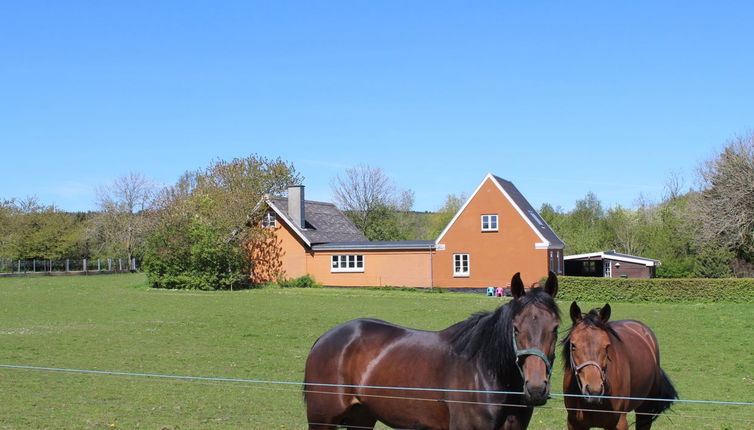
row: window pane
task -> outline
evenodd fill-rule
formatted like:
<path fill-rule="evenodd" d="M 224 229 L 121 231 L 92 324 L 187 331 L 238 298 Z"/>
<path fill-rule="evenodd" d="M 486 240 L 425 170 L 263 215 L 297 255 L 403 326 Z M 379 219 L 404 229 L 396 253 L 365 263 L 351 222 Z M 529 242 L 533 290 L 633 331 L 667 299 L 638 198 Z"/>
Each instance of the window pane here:
<path fill-rule="evenodd" d="M 358 255 L 356 258 L 356 263 L 357 261 L 356 267 L 359 268 L 363 268 L 363 257 L 362 255 Z"/>
<path fill-rule="evenodd" d="M 338 256 L 332 256 L 331 261 L 332 259 L 332 267 L 334 268 L 338 268 Z"/>
<path fill-rule="evenodd" d="M 497 219 L 498 219 L 497 215 L 493 215 L 492 217 L 491 215 L 491 229 L 497 229 Z"/>

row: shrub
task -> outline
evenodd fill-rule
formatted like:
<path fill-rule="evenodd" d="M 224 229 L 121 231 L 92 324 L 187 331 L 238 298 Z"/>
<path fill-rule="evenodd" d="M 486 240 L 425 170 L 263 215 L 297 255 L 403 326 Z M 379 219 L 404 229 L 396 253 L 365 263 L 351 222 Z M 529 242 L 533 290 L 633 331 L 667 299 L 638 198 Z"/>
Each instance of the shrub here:
<path fill-rule="evenodd" d="M 316 282 L 314 278 L 307 274 L 300 277 L 287 280 L 278 281 L 277 283 L 279 287 L 284 288 L 318 288 L 323 286 Z"/>
<path fill-rule="evenodd" d="M 743 279 L 728 278 L 724 279 L 625 279 L 560 276 L 559 281 L 559 287 L 558 298 L 566 301 L 575 300 L 591 301 L 658 302 L 711 302 L 754 303 L 754 279 L 749 278 Z"/>

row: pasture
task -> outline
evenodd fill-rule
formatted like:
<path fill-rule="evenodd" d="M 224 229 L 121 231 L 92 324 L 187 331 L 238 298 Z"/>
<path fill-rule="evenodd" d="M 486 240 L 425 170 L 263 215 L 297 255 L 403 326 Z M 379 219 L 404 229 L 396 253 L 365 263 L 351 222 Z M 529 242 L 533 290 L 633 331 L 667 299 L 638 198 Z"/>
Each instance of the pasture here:
<path fill-rule="evenodd" d="M 416 328 L 435 330 L 444 328 L 477 311 L 491 309 L 508 299 L 488 298 L 479 294 L 435 293 L 363 289 L 266 289 L 226 292 L 169 291 L 148 289 L 143 274 L 105 276 L 10 278 L 0 279 L 0 365 L 19 365 L 123 372 L 301 382 L 305 360 L 312 343 L 327 329 L 355 317 L 374 317 Z M 300 386 L 47 371 L 0 367 L 0 429 L 51 428 L 100 429 L 110 428 L 179 429 L 247 428 L 252 429 L 305 429 L 305 413 Z M 640 304 L 612 303 L 613 319 L 634 318 L 646 322 L 657 333 L 662 353 L 662 364 L 683 399 L 754 402 L 754 305 L 714 303 L 688 304 Z M 659 419 L 653 428 L 748 429 L 754 427 L 754 406 L 679 404 Z M 554 397 L 544 406 L 535 410 L 530 429 L 563 429 L 566 415 L 561 397 Z M 562 361 L 557 357 L 553 393 L 562 393 Z M 563 316 L 561 333 L 571 324 L 567 314 L 569 303 L 559 302 Z M 580 303 L 583 310 L 603 303 Z"/>

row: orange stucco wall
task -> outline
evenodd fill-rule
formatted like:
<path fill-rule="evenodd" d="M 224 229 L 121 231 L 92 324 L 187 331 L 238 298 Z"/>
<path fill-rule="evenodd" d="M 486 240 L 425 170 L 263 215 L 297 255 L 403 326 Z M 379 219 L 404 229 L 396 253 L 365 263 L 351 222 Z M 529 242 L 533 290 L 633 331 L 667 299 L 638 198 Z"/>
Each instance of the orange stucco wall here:
<path fill-rule="evenodd" d="M 310 255 L 307 260 L 308 271 L 316 280 L 324 285 L 333 286 L 389 286 L 430 287 L 430 251 L 371 251 L 340 252 L 332 251 L 320 251 Z M 364 255 L 364 272 L 350 273 L 331 273 L 331 255 Z"/>
<path fill-rule="evenodd" d="M 434 258 L 433 275 L 435 286 L 448 287 L 468 287 L 507 286 L 515 272 L 520 272 L 524 283 L 528 286 L 547 275 L 548 267 L 548 249 L 535 249 L 535 244 L 542 241 L 489 177 L 442 238 L 439 245 L 445 245 L 445 250 L 438 250 Z M 455 253 L 469 254 L 469 277 L 453 277 L 453 257 Z M 498 214 L 498 232 L 481 232 L 481 218 L 482 214 Z"/>
<path fill-rule="evenodd" d="M 306 245 L 290 227 L 283 222 L 278 221 L 275 231 L 276 254 L 282 268 L 282 277 L 288 279 L 310 274 L 318 282 L 327 286 L 392 286 L 429 287 L 431 274 L 431 257 L 428 250 L 412 251 L 350 251 L 346 252 L 326 251 L 315 252 L 307 251 Z M 364 272 L 331 272 L 331 255 L 364 255 Z"/>

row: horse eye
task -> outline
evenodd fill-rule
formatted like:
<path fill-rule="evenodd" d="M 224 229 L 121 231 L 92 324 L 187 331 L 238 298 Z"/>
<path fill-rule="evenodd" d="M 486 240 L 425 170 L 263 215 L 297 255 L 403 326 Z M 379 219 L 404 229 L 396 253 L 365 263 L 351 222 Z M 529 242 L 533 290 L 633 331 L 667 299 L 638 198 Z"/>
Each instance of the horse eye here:
<path fill-rule="evenodd" d="M 575 344 L 571 344 L 570 347 L 570 348 L 572 351 L 576 349 L 576 345 Z"/>

